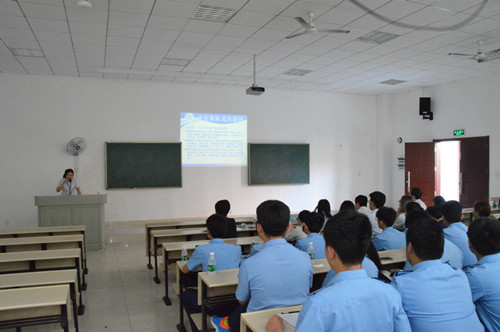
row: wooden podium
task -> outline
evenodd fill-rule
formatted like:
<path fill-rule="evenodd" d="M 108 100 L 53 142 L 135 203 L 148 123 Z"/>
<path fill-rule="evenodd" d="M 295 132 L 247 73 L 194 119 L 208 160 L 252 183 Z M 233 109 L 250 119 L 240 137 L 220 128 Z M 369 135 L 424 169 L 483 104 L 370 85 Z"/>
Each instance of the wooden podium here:
<path fill-rule="evenodd" d="M 98 194 L 94 195 L 49 196 L 35 196 L 35 205 L 38 206 L 38 224 L 40 227 L 47 226 L 55 226 L 86 225 L 86 240 L 88 250 L 98 250 L 102 248 L 105 241 L 104 222 L 104 205 L 107 201 L 107 195 L 103 194 Z"/>

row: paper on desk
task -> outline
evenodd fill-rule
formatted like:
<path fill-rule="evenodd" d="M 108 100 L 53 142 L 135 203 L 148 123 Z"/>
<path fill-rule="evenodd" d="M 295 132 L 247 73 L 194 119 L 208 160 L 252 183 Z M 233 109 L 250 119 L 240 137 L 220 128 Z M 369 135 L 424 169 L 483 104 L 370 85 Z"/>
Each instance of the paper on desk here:
<path fill-rule="evenodd" d="M 317 268 L 324 267 L 324 265 L 320 263 L 321 264 L 316 264 L 313 266 Z"/>
<path fill-rule="evenodd" d="M 288 313 L 278 314 L 277 316 L 283 319 L 283 320 L 286 324 L 284 325 L 289 325 L 290 327 L 295 328 L 299 316 L 299 312 L 295 312 L 293 313 Z"/>

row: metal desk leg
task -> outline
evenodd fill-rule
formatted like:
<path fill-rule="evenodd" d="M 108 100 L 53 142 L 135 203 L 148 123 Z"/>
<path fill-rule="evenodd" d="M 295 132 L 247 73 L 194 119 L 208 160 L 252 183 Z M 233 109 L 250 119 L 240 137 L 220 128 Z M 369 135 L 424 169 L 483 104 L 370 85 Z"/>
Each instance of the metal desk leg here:
<path fill-rule="evenodd" d="M 82 315 L 84 314 L 85 306 L 83 305 L 82 296 L 82 289 L 80 272 L 80 268 L 79 263 L 77 258 L 77 283 L 79 294 L 79 300 L 78 315 Z"/>
<path fill-rule="evenodd" d="M 87 247 L 86 243 L 85 232 L 82 232 L 83 236 L 83 250 L 85 254 L 84 265 L 84 273 L 87 274 L 88 274 L 89 270 L 87 264 Z"/>
<path fill-rule="evenodd" d="M 149 270 L 153 269 L 153 267 L 151 263 L 151 228 L 148 227 L 147 230 L 147 242 L 148 258 L 148 262 L 147 266 Z"/>
<path fill-rule="evenodd" d="M 202 332 L 207 332 L 207 309 L 206 305 L 207 293 L 207 287 L 205 283 L 203 282 L 201 282 L 202 292 Z"/>
<path fill-rule="evenodd" d="M 86 274 L 82 273 L 82 284 L 81 288 L 82 290 L 86 290 L 87 289 L 87 285 L 85 279 L 85 275 Z M 77 259 L 78 268 L 78 272 L 80 272 L 80 263 L 81 263 L 77 257 L 76 261 Z"/>
<path fill-rule="evenodd" d="M 179 304 L 180 322 L 177 326 L 177 330 L 180 332 L 186 332 L 185 325 L 184 326 L 183 306 L 183 287 L 184 273 L 181 271 L 179 275 Z"/>
<path fill-rule="evenodd" d="M 168 273 L 167 264 L 168 260 L 167 253 L 164 249 L 163 254 L 164 258 L 164 262 L 165 286 L 165 295 L 163 298 L 164 303 L 168 306 L 169 306 L 171 305 L 171 301 L 168 295 Z"/>
<path fill-rule="evenodd" d="M 78 317 L 78 307 L 76 299 L 76 292 L 74 283 L 70 283 L 70 297 L 72 301 L 73 310 L 73 314 L 74 324 L 76 332 L 79 332 Z"/>
<path fill-rule="evenodd" d="M 65 332 L 69 332 L 69 322 L 68 317 L 67 306 L 66 305 L 62 305 L 61 308 L 61 325 L 64 331 Z"/>
<path fill-rule="evenodd" d="M 157 239 L 155 236 L 154 241 L 154 247 L 153 245 L 154 253 L 155 271 L 155 276 L 153 279 L 155 283 L 160 284 L 160 280 L 158 276 L 158 271 L 157 246 Z M 166 265 L 164 268 L 167 269 Z"/>

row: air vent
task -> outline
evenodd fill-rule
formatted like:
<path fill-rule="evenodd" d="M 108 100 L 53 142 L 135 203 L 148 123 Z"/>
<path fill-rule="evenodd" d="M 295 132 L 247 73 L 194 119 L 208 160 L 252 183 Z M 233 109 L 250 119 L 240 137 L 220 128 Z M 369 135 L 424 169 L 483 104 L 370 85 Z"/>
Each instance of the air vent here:
<path fill-rule="evenodd" d="M 228 22 L 236 12 L 236 10 L 222 7 L 211 6 L 203 5 L 199 5 L 196 9 L 192 16 L 192 18 L 204 20 L 214 21 L 221 22 Z"/>
<path fill-rule="evenodd" d="M 405 82 L 407 81 L 394 79 L 390 79 L 385 81 L 380 82 L 381 84 L 394 85 L 400 84 Z"/>
<path fill-rule="evenodd" d="M 283 73 L 283 74 L 287 75 L 302 76 L 303 76 L 313 71 L 309 70 L 295 68 L 293 68 L 289 70 Z"/>
<path fill-rule="evenodd" d="M 379 45 L 394 39 L 400 36 L 401 35 L 396 34 L 383 32 L 379 31 L 374 31 L 370 33 L 369 33 L 358 38 L 358 40 Z"/>
<path fill-rule="evenodd" d="M 187 66 L 190 62 L 192 60 L 186 59 L 167 58 L 161 62 L 162 65 L 181 66 Z"/>
<path fill-rule="evenodd" d="M 44 57 L 43 52 L 39 49 L 33 49 L 15 48 L 10 48 L 10 50 L 15 56 L 30 57 Z"/>

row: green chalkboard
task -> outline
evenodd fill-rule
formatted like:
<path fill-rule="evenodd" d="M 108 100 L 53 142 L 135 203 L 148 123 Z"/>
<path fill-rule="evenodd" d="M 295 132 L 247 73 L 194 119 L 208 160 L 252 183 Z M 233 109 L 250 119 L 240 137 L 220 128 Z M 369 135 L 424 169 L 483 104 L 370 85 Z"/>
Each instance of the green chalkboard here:
<path fill-rule="evenodd" d="M 275 184 L 305 184 L 309 183 L 309 144 L 249 144 L 248 149 L 248 185 Z"/>
<path fill-rule="evenodd" d="M 106 142 L 106 189 L 125 189 L 148 188 L 182 187 L 181 174 L 181 143 L 114 143 Z"/>

